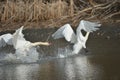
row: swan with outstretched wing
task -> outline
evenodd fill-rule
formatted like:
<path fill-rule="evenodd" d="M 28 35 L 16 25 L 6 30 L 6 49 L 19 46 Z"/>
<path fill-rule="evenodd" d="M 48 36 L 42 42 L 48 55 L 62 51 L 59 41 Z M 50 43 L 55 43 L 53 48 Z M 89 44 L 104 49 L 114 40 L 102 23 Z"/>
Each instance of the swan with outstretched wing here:
<path fill-rule="evenodd" d="M 55 40 L 56 39 L 63 38 L 63 37 L 69 42 L 74 43 L 73 48 L 73 52 L 72 53 L 78 54 L 79 52 L 82 48 L 86 48 L 86 42 L 88 39 L 90 32 L 92 32 L 98 30 L 101 25 L 101 24 L 93 22 L 85 21 L 86 20 L 81 20 L 79 25 L 76 30 L 76 35 L 73 30 L 69 24 L 66 24 L 58 29 L 52 36 Z M 85 36 L 84 37 L 81 31 L 81 30 L 83 30 L 87 32 Z"/>
<path fill-rule="evenodd" d="M 51 44 L 47 42 L 37 42 L 31 43 L 33 42 L 28 41 L 24 38 L 24 34 L 22 33 L 23 27 L 24 26 L 21 27 L 14 32 L 16 33 L 10 34 L 11 33 L 4 34 L 0 36 L 0 47 L 3 47 L 7 45 L 14 45 L 12 46 L 16 49 L 30 47 L 39 45 L 43 45 L 47 46 Z"/>
<path fill-rule="evenodd" d="M 11 34 L 7 33 L 9 34 L 4 34 L 0 36 L 0 47 L 5 47 L 7 45 L 12 45 L 15 50 L 15 52 L 16 53 L 12 54 L 11 53 L 6 55 L 5 58 L 5 60 L 11 60 L 9 61 L 15 60 L 25 62 L 25 61 L 28 62 L 36 62 L 39 58 L 39 54 L 35 46 L 41 45 L 48 46 L 51 44 L 48 42 L 37 42 L 31 43 L 33 42 L 28 41 L 24 38 L 24 34 L 22 33 L 23 27 L 24 26 L 21 27 L 14 32 L 16 33 Z"/>

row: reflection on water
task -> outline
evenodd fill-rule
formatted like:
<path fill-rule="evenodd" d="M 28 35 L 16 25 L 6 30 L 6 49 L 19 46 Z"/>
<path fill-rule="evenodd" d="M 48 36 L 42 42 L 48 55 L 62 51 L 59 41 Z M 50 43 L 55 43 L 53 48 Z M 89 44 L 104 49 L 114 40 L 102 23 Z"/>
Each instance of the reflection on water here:
<path fill-rule="evenodd" d="M 1 70 L 0 73 L 0 79 L 13 80 L 78 80 L 78 79 L 82 80 L 86 80 L 90 78 L 91 79 L 96 79 L 101 77 L 99 70 L 99 67 L 95 66 L 91 64 L 90 63 L 87 57 L 83 56 L 84 57 L 78 56 L 80 57 L 72 58 L 64 59 L 60 59 L 56 61 L 50 61 L 45 63 L 37 64 L 27 64 L 11 65 L 1 66 L 0 69 Z"/>
<path fill-rule="evenodd" d="M 0 80 L 33 80 L 33 78 L 32 78 L 35 74 L 33 73 L 36 73 L 38 71 L 39 67 L 39 65 L 37 64 L 31 64 L 29 65 L 11 65 L 1 66 L 0 69 Z"/>
<path fill-rule="evenodd" d="M 68 80 L 72 80 L 81 79 L 82 80 L 95 79 L 99 78 L 99 80 L 101 76 L 99 71 L 99 67 L 95 66 L 90 64 L 88 58 L 83 56 L 84 57 L 78 57 L 72 60 L 67 61 L 65 65 L 65 72 Z"/>
<path fill-rule="evenodd" d="M 16 76 L 14 77 L 18 80 L 33 80 L 33 76 L 38 74 L 39 73 L 35 73 L 39 70 L 39 65 L 37 64 L 32 64 L 28 65 L 20 65 L 16 67 L 15 66 L 15 70 Z"/>

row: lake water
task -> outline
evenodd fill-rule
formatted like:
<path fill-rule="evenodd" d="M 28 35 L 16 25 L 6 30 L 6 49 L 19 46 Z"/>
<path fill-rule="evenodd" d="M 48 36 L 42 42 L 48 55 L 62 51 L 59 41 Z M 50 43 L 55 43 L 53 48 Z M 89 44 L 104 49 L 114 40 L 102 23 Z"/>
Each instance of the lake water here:
<path fill-rule="evenodd" d="M 54 40 L 50 37 L 48 36 L 50 35 L 55 31 L 54 29 L 50 30 L 43 30 L 45 29 L 39 30 L 26 30 L 24 31 L 26 39 L 32 41 L 30 42 L 39 41 L 48 41 L 52 42 L 52 45 L 47 47 L 44 46 L 38 47 L 39 52 L 41 52 L 42 51 L 44 55 L 43 58 L 36 63 L 22 63 L 18 64 L 14 63 L 9 63 L 5 64 L 1 63 L 0 66 L 0 80 L 120 80 L 120 63 L 119 65 L 120 57 L 120 33 L 119 35 L 120 30 L 118 27 L 117 30 L 112 30 L 117 28 L 115 28 L 106 30 L 108 28 L 104 28 L 104 29 L 94 33 L 90 35 L 90 37 L 87 43 L 87 51 L 83 49 L 83 52 L 82 52 L 77 55 L 70 56 L 65 58 L 57 58 L 56 59 L 55 54 L 59 54 L 65 52 L 65 50 L 70 51 L 69 49 L 71 49 L 71 45 L 70 45 L 63 39 L 58 40 Z M 0 50 L 4 52 L 5 49 L 2 49 Z M 31 38 L 32 36 L 32 40 Z"/>

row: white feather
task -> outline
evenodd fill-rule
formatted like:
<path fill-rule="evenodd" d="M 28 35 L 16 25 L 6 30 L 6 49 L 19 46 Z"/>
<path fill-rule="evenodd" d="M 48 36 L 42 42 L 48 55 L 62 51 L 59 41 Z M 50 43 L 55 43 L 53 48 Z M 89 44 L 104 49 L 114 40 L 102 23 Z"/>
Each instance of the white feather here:
<path fill-rule="evenodd" d="M 30 42 L 25 40 L 24 35 L 22 32 L 23 28 L 23 26 L 17 30 L 16 31 L 13 35 L 12 42 L 15 49 L 21 48 L 28 44 L 30 44 Z"/>
<path fill-rule="evenodd" d="M 11 39 L 12 39 L 12 35 L 8 33 L 8 34 L 1 35 L 0 38 L 0 47 L 3 47 L 7 44 L 11 45 L 12 44 Z"/>
<path fill-rule="evenodd" d="M 59 28 L 52 36 L 55 40 L 56 39 L 63 38 L 64 37 L 68 42 L 75 43 L 77 39 L 75 34 L 73 30 L 70 25 L 71 24 L 65 24 L 65 25 Z"/>

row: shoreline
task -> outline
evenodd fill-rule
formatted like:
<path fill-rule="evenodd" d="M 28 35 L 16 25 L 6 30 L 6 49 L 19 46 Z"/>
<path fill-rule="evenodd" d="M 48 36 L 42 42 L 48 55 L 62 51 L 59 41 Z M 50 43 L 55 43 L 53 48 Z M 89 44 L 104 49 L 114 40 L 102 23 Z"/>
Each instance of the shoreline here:
<path fill-rule="evenodd" d="M 67 23 L 69 23 L 73 28 L 77 28 L 76 27 L 79 23 L 79 22 L 75 24 L 74 24 L 71 22 L 58 23 L 58 26 L 57 23 L 52 23 L 52 21 L 46 22 L 48 21 L 44 21 L 42 22 L 37 22 L 39 23 L 35 22 L 31 22 L 25 23 L 21 22 L 17 23 L 19 22 L 7 24 L 8 23 L 0 23 L 0 32 L 8 31 L 15 30 L 21 27 L 22 26 L 24 26 L 24 29 L 38 29 L 47 28 L 45 29 L 49 28 L 53 28 L 58 27 L 58 28 Z M 92 22 L 96 21 L 100 22 L 103 26 L 105 25 L 109 26 L 107 25 L 115 25 L 113 24 L 118 25 L 119 24 L 120 26 L 120 21 L 118 20 L 109 21 L 107 22 L 106 20 L 106 22 L 98 20 L 87 20 L 90 21 L 94 21 Z"/>

